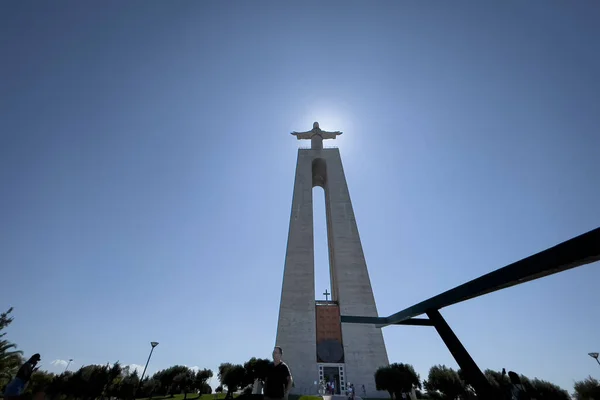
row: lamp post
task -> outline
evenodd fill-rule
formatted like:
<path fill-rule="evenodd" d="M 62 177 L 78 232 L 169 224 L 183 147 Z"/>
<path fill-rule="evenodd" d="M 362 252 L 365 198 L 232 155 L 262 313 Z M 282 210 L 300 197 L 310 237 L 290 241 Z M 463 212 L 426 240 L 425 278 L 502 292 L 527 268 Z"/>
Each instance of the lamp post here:
<path fill-rule="evenodd" d="M 157 342 L 151 342 L 151 350 L 146 364 L 141 377 L 137 386 L 135 389 L 134 393 L 134 397 L 135 399 L 135 394 L 141 385 L 143 379 L 148 365 L 154 349 L 159 343 Z"/>
<path fill-rule="evenodd" d="M 73 360 L 74 359 L 69 359 L 68 362 L 67 366 L 65 368 L 64 372 L 66 372 L 70 364 Z"/>
<path fill-rule="evenodd" d="M 600 361 L 599 359 L 600 353 L 596 352 L 591 352 L 593 353 L 588 353 L 588 355 L 596 360 L 599 365 L 600 365 Z"/>
<path fill-rule="evenodd" d="M 151 350 L 146 364 L 140 379 L 140 383 L 141 383 L 143 379 L 148 365 L 154 349 L 159 343 L 157 342 L 151 342 Z"/>

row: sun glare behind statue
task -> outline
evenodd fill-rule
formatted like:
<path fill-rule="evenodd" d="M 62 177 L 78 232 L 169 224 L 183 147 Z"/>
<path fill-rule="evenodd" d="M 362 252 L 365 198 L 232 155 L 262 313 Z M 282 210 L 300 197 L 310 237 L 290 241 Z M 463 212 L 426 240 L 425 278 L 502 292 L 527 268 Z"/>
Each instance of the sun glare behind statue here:
<path fill-rule="evenodd" d="M 353 143 L 356 141 L 351 137 L 354 133 L 353 122 L 346 113 L 335 110 L 335 107 L 315 107 L 314 111 L 306 113 L 303 117 L 298 119 L 298 123 L 302 125 L 294 130 L 300 132 L 312 130 L 314 122 L 318 122 L 320 130 L 329 131 L 340 131 L 344 133 L 338 136 L 333 140 L 324 140 L 323 145 L 324 149 L 335 147 L 339 148 L 343 155 L 350 156 L 353 151 Z M 302 141 L 298 142 L 298 147 L 305 148 L 310 147 L 310 141 Z"/>

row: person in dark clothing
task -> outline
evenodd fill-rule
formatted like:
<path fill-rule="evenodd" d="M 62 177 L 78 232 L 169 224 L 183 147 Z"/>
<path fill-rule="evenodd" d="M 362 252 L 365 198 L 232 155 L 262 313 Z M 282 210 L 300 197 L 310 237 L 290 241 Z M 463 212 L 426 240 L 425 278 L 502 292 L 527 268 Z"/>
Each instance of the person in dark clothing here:
<path fill-rule="evenodd" d="M 530 400 L 531 398 L 525 389 L 518 374 L 513 371 L 509 371 L 508 374 L 511 384 L 510 392 L 511 400 Z"/>
<path fill-rule="evenodd" d="M 6 387 L 4 394 L 6 400 L 17 398 L 23 394 L 25 387 L 29 380 L 31 376 L 38 368 L 35 367 L 37 363 L 41 360 L 41 355 L 36 353 L 26 362 L 20 367 L 15 377 Z"/>
<path fill-rule="evenodd" d="M 264 395 L 266 400 L 286 400 L 292 387 L 293 380 L 289 368 L 281 359 L 283 351 L 281 347 L 276 346 L 273 351 L 273 363 L 270 365 L 265 382 Z"/>

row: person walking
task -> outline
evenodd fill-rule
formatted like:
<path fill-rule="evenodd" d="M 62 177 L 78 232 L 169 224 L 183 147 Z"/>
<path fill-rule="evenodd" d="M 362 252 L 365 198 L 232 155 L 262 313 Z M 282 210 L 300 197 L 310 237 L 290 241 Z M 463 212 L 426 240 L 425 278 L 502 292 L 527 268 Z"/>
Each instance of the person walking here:
<path fill-rule="evenodd" d="M 26 385 L 30 379 L 32 374 L 37 370 L 36 365 L 41 359 L 40 354 L 36 353 L 26 362 L 20 367 L 16 375 L 11 382 L 7 385 L 5 389 L 4 396 L 5 400 L 18 399 L 23 393 L 25 389 Z"/>
<path fill-rule="evenodd" d="M 354 386 L 351 382 L 348 388 L 348 400 L 354 400 L 355 398 L 355 391 Z"/>
<path fill-rule="evenodd" d="M 289 368 L 282 360 L 283 349 L 277 345 L 273 351 L 273 363 L 271 363 L 265 381 L 264 392 L 265 400 L 287 400 L 290 391 L 292 387 L 293 381 Z"/>

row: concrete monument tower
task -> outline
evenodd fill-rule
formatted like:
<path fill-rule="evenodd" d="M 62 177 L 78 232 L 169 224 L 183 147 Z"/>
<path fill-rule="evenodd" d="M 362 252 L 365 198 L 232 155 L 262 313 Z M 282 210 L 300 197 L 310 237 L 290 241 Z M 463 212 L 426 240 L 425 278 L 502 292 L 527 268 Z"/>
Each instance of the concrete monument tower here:
<path fill-rule="evenodd" d="M 377 368 L 388 364 L 388 358 L 381 330 L 372 325 L 354 324 L 341 324 L 340 315 L 378 316 L 375 302 L 339 151 L 337 148 L 323 148 L 323 139 L 334 139 L 343 132 L 327 132 L 320 129 L 316 121 L 312 130 L 305 132 L 291 132 L 299 139 L 311 140 L 311 149 L 299 149 L 296 170 L 276 342 L 284 351 L 284 359 L 291 369 L 295 383 L 292 393 L 303 394 L 314 394 L 317 390 L 315 383 L 321 380 L 335 383 L 336 393 L 344 393 L 347 383 L 353 383 L 358 396 L 364 396 L 362 384 L 365 389 L 366 397 L 387 397 L 387 393 L 377 392 L 375 388 L 374 375 Z M 325 198 L 331 291 L 331 300 L 316 301 L 314 285 L 313 189 L 316 185 L 324 188 Z"/>

